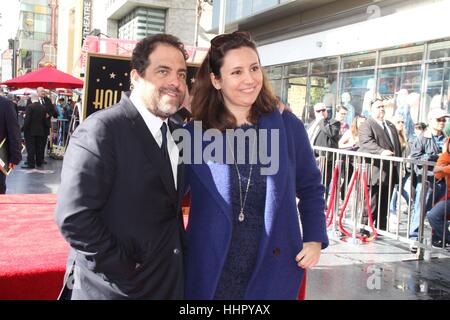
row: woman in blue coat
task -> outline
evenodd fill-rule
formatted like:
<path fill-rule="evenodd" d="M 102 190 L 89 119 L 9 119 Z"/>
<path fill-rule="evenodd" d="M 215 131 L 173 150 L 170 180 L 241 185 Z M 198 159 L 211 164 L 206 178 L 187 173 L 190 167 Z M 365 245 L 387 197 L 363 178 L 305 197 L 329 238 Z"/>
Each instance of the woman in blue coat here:
<path fill-rule="evenodd" d="M 289 112 L 280 113 L 276 107 L 276 99 L 271 92 L 261 66 L 255 44 L 251 40 L 249 34 L 240 31 L 215 37 L 211 42 L 211 47 L 197 74 L 191 107 L 196 121 L 185 126 L 192 138 L 192 162 L 186 166 L 186 179 L 192 197 L 186 241 L 185 264 L 186 270 L 185 295 L 187 299 L 296 299 L 300 287 L 304 269 L 310 268 L 317 264 L 321 250 L 328 245 L 324 212 L 324 187 L 302 122 Z M 239 145 L 238 139 L 246 135 L 243 144 Z"/>

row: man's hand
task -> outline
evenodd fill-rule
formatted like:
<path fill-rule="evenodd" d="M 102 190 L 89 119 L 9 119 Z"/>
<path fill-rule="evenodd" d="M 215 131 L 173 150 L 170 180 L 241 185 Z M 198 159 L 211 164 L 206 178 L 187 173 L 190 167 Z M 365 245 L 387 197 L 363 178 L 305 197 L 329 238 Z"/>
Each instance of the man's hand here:
<path fill-rule="evenodd" d="M 390 156 L 394 155 L 394 152 L 393 152 L 389 150 L 385 150 L 380 154 L 383 156 Z"/>
<path fill-rule="evenodd" d="M 444 171 L 444 169 L 448 166 L 438 166 L 436 165 L 433 170 L 433 173 L 436 173 Z"/>
<path fill-rule="evenodd" d="M 11 163 L 9 163 L 9 167 L 11 170 L 15 169 L 16 165 L 17 164 Z"/>

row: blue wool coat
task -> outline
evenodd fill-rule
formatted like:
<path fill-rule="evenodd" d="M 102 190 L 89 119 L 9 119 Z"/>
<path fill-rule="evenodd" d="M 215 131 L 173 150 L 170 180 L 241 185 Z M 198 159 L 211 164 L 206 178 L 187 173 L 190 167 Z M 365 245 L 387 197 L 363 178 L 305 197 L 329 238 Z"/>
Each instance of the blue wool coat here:
<path fill-rule="evenodd" d="M 321 175 L 316 165 L 312 150 L 303 124 L 296 116 L 289 112 L 285 112 L 281 115 L 277 109 L 271 113 L 263 115 L 258 122 L 258 129 L 279 129 L 279 169 L 277 173 L 267 177 L 266 202 L 264 216 L 264 228 L 260 241 L 257 262 L 246 291 L 245 299 L 296 299 L 303 275 L 303 270 L 296 265 L 295 257 L 302 250 L 303 242 L 315 241 L 322 242 L 322 249 L 328 246 L 324 211 L 325 205 L 323 197 L 324 188 L 321 182 Z M 185 299 L 212 299 L 214 295 L 227 255 L 232 233 L 232 216 L 230 176 L 230 165 L 211 162 L 186 165 L 186 182 L 190 187 L 192 199 L 186 236 L 185 267 L 186 272 L 185 287 Z M 186 128 L 194 138 L 194 126 L 191 122 Z M 296 196 L 300 199 L 298 206 L 300 215 L 297 214 Z M 269 150 L 275 150 L 270 144 L 269 138 Z M 299 217 L 301 221 L 303 233 L 300 228 Z M 202 144 L 204 150 L 208 142 Z"/>

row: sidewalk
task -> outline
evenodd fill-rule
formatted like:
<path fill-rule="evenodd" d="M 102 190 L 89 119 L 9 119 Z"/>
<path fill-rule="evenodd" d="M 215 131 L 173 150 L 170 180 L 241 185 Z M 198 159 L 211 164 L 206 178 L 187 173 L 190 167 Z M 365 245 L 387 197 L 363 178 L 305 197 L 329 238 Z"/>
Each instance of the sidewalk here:
<path fill-rule="evenodd" d="M 417 260 L 415 254 L 410 253 L 408 245 L 385 238 L 366 244 L 352 244 L 330 237 L 330 246 L 323 251 L 319 265 L 308 273 L 307 294 L 307 299 L 316 300 L 334 299 L 343 300 L 409 300 L 450 299 L 450 256 L 441 254 L 437 250 L 432 253 L 432 257 L 430 261 Z"/>
<path fill-rule="evenodd" d="M 418 261 L 415 255 L 410 253 L 408 245 L 383 237 L 367 244 L 354 244 L 343 241 L 331 234 L 329 247 L 323 251 L 319 265 L 312 270 L 308 271 L 307 281 L 307 300 L 322 300 L 326 299 L 337 300 L 401 300 L 450 299 L 450 255 L 439 254 L 437 250 L 433 252 L 431 261 Z M 60 182 L 60 175 L 63 161 L 46 157 L 47 162 L 42 169 L 26 170 L 19 167 L 23 162 L 11 174 L 7 179 L 7 193 L 24 194 L 49 193 L 56 193 Z"/>

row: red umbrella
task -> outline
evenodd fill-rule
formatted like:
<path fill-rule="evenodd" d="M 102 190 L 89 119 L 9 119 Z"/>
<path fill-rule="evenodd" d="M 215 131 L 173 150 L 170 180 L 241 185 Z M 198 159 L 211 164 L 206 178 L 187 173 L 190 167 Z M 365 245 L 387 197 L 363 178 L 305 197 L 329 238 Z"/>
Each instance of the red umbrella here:
<path fill-rule="evenodd" d="M 64 88 L 83 88 L 83 81 L 76 78 L 71 75 L 58 70 L 52 67 L 43 67 L 33 72 L 17 77 L 1 83 L 10 87 L 22 88 L 23 87 L 32 88 L 43 87 L 47 89 Z"/>

